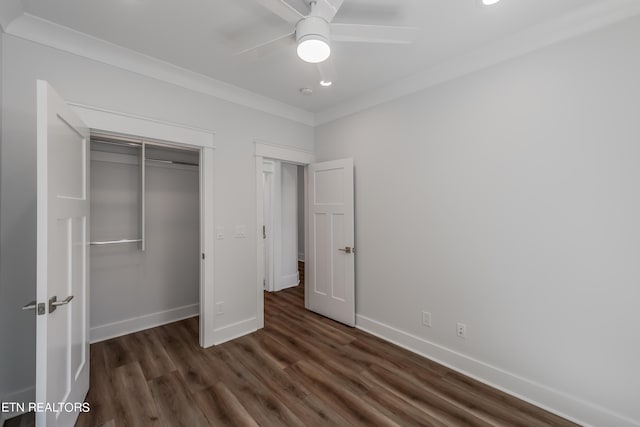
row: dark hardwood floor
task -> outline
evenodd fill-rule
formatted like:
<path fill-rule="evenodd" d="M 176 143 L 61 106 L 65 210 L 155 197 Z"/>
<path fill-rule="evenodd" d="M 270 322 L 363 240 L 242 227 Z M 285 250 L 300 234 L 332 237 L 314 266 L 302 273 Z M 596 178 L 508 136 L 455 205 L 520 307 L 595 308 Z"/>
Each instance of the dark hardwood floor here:
<path fill-rule="evenodd" d="M 458 426 L 568 426 L 572 423 L 359 330 L 349 328 L 303 309 L 303 285 L 277 293 L 265 293 L 265 329 L 213 348 L 203 349 L 198 346 L 198 319 L 194 318 L 91 345 L 91 388 L 87 397 L 92 412 L 80 416 L 77 426 L 127 426 L 150 425 L 177 426 L 342 426 L 351 425 L 374 426 Z"/>

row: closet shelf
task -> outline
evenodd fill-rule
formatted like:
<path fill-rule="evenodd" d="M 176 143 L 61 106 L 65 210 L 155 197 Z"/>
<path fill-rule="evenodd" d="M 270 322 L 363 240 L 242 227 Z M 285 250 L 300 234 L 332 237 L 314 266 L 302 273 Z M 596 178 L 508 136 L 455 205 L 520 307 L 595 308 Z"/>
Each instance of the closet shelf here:
<path fill-rule="evenodd" d="M 122 240 L 101 241 L 96 241 L 90 242 L 90 245 L 95 246 L 107 245 L 116 244 L 137 243 L 142 242 L 142 239 L 120 239 Z"/>

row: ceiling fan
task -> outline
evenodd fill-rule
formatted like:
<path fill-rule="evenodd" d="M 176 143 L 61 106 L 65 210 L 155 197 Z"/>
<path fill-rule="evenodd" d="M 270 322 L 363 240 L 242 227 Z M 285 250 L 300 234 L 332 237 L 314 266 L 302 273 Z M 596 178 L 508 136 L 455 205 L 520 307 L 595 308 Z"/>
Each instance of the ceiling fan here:
<path fill-rule="evenodd" d="M 259 4 L 286 21 L 294 27 L 293 31 L 277 38 L 239 52 L 238 54 L 297 44 L 297 54 L 304 61 L 311 63 L 318 64 L 328 59 L 331 53 L 331 42 L 355 42 L 378 43 L 407 44 L 413 41 L 417 28 L 392 26 L 351 24 L 331 23 L 345 0 L 309 0 L 310 13 L 306 16 L 283 0 L 254 0 Z"/>

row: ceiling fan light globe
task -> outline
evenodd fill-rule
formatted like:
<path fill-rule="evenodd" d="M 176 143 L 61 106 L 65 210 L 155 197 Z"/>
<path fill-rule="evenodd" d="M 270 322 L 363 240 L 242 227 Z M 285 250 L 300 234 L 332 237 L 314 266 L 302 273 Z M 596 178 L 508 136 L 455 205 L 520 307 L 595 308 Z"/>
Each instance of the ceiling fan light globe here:
<path fill-rule="evenodd" d="M 299 40 L 297 48 L 297 55 L 304 61 L 310 63 L 320 63 L 329 58 L 331 51 L 328 41 L 318 36 L 305 36 Z"/>

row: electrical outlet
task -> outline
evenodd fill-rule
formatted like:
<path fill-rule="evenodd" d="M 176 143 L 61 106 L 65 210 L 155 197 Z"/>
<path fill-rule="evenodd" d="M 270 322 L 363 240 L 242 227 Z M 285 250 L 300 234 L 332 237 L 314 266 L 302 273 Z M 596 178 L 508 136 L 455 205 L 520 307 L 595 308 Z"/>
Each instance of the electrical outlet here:
<path fill-rule="evenodd" d="M 457 336 L 460 338 L 466 338 L 467 332 L 467 328 L 466 324 L 458 322 L 457 325 Z"/>
<path fill-rule="evenodd" d="M 224 314 L 224 302 L 219 302 L 217 303 L 216 304 L 216 313 L 217 315 L 221 315 Z"/>
<path fill-rule="evenodd" d="M 422 311 L 422 324 L 425 326 L 430 327 L 432 326 L 431 317 L 431 313 L 426 311 Z"/>

